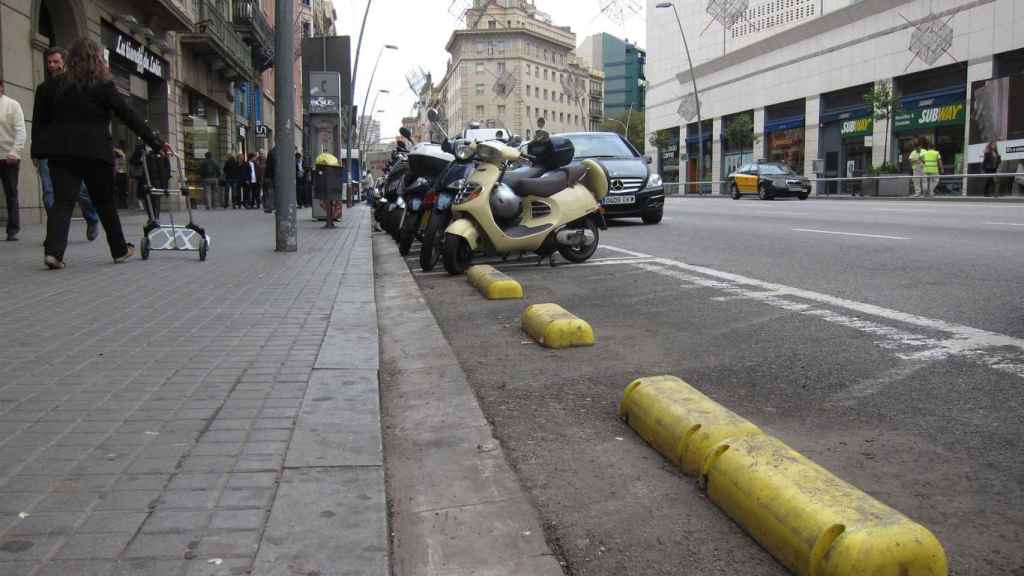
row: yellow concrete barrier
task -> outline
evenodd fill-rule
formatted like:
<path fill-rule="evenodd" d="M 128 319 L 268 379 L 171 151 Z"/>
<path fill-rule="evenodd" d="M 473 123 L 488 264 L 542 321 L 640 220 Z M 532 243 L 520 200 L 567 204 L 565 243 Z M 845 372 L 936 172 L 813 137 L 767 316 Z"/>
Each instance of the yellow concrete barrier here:
<path fill-rule="evenodd" d="M 489 300 L 503 299 L 520 299 L 524 296 L 522 286 L 515 280 L 489 265 L 477 265 L 469 268 L 466 273 L 468 281 L 482 293 Z"/>
<path fill-rule="evenodd" d="M 642 378 L 633 382 L 626 388 L 619 410 L 619 415 L 643 438 L 685 474 L 695 476 L 700 475 L 706 455 L 722 440 L 763 433 L 758 427 L 715 402 L 679 378 L 665 375 Z"/>
<path fill-rule="evenodd" d="M 591 326 L 585 321 L 575 316 L 556 304 L 536 304 L 529 306 L 522 314 L 522 328 L 533 338 L 542 345 L 549 348 L 564 348 L 576 346 L 588 346 L 594 344 L 594 335 Z"/>
<path fill-rule="evenodd" d="M 780 562 L 799 576 L 947 576 L 947 560 L 942 546 L 930 531 L 835 476 L 773 437 L 761 435 L 723 440 L 709 455 L 705 463 L 701 482 L 709 498 L 745 529 Z"/>

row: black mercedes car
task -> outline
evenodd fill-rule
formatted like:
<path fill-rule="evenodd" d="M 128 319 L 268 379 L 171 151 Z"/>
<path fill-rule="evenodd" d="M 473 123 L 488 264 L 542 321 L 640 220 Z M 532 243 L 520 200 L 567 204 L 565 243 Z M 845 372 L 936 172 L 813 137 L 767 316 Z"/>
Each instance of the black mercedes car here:
<path fill-rule="evenodd" d="M 605 218 L 639 217 L 647 224 L 655 224 L 661 221 L 663 216 L 664 190 L 660 175 L 650 172 L 647 160 L 622 136 L 613 132 L 577 132 L 558 134 L 572 141 L 575 150 L 574 161 L 593 159 L 605 169 L 609 180 L 609 194 L 602 200 Z"/>

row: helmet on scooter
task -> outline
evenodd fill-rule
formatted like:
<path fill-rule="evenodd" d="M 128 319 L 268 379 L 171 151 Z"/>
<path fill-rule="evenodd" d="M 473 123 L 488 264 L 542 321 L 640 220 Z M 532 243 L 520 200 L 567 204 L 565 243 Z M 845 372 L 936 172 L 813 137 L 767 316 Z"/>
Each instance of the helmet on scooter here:
<path fill-rule="evenodd" d="M 499 183 L 490 198 L 490 206 L 493 214 L 496 220 L 500 220 L 509 221 L 519 216 L 522 206 L 521 198 L 515 194 L 513 190 L 507 185 L 503 183 Z"/>

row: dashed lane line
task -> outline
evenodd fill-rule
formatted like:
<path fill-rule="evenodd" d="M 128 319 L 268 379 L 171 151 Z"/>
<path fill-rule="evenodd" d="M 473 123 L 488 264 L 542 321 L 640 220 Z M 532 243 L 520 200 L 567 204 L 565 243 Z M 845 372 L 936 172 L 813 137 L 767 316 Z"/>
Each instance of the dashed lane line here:
<path fill-rule="evenodd" d="M 908 237 L 870 234 L 836 231 L 812 229 L 794 228 L 790 229 L 797 232 L 816 233 L 830 235 L 834 235 L 869 238 L 882 239 L 899 240 L 903 241 L 912 239 Z"/>
<path fill-rule="evenodd" d="M 880 347 L 890 351 L 903 360 L 918 362 L 935 361 L 955 356 L 993 369 L 1024 378 L 1024 339 L 942 320 L 812 291 L 761 280 L 667 258 L 662 258 L 604 244 L 602 248 L 638 258 L 630 265 L 684 282 L 684 286 L 693 286 L 713 289 L 725 293 L 726 297 L 714 296 L 720 301 L 742 298 L 805 315 L 867 334 Z"/>

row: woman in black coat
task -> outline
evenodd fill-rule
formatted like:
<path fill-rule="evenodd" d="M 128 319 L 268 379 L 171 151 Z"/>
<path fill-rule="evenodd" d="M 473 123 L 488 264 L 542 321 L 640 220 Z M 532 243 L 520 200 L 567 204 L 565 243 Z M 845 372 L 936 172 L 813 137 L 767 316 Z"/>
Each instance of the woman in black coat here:
<path fill-rule="evenodd" d="M 113 197 L 113 149 L 110 123 L 114 114 L 152 148 L 171 153 L 170 147 L 163 142 L 127 104 L 113 83 L 101 49 L 93 40 L 82 38 L 75 42 L 68 55 L 66 72 L 43 83 L 36 91 L 32 132 L 32 158 L 48 158 L 54 189 L 54 204 L 48 216 L 44 263 L 51 269 L 63 268 L 72 211 L 83 180 L 90 193 L 106 235 L 110 251 L 115 262 L 122 262 L 134 255 L 134 246 L 126 242 Z"/>

